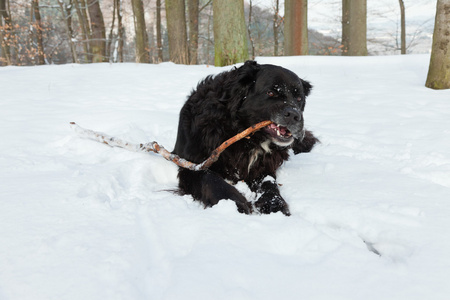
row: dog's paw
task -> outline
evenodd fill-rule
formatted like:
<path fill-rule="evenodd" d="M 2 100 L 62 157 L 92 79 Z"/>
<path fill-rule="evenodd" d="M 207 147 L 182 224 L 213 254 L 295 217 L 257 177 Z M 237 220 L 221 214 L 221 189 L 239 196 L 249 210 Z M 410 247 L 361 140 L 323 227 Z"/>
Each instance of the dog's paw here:
<path fill-rule="evenodd" d="M 236 202 L 236 204 L 238 212 L 248 214 L 252 214 L 253 210 L 251 203 L 247 202 Z"/>
<path fill-rule="evenodd" d="M 285 216 L 290 216 L 290 213 L 288 205 L 283 198 L 279 195 L 271 195 L 266 193 L 261 196 L 255 204 L 255 206 L 260 213 L 264 214 L 268 214 L 278 212 L 282 212 Z"/>

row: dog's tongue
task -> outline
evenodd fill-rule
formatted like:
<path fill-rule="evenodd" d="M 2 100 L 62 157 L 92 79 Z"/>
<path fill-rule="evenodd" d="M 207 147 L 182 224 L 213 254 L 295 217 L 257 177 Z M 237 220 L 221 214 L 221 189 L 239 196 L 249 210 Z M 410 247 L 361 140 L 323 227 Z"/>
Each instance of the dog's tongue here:
<path fill-rule="evenodd" d="M 278 129 L 281 135 L 286 135 L 287 128 L 282 126 L 278 126 Z"/>
<path fill-rule="evenodd" d="M 283 126 L 279 126 L 274 123 L 273 123 L 269 125 L 269 128 L 275 130 L 276 130 L 282 135 L 286 135 L 287 131 L 287 128 Z"/>

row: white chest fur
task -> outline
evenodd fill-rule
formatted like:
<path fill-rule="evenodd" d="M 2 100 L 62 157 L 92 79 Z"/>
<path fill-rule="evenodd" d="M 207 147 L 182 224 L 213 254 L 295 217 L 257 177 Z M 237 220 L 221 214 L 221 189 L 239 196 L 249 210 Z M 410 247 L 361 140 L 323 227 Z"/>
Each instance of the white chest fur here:
<path fill-rule="evenodd" d="M 250 171 L 251 168 L 258 159 L 260 155 L 261 155 L 265 152 L 267 153 L 271 153 L 271 150 L 269 146 L 270 146 L 271 140 L 267 140 L 261 143 L 260 148 L 255 149 L 251 151 L 248 167 L 248 171 Z"/>

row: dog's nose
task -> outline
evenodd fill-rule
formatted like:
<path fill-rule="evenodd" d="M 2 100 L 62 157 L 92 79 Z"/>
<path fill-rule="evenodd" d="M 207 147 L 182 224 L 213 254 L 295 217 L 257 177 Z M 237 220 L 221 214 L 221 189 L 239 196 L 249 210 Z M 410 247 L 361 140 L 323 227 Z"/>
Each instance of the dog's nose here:
<path fill-rule="evenodd" d="M 300 121 L 302 117 L 300 113 L 298 111 L 291 107 L 286 107 L 283 112 L 284 118 L 285 123 L 286 121 L 286 125 L 288 125 L 299 122 Z"/>

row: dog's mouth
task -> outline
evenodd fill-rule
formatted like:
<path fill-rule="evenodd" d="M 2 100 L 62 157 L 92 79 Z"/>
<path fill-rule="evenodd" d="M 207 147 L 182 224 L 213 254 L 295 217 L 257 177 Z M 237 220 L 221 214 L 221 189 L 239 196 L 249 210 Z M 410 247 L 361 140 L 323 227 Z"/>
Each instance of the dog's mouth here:
<path fill-rule="evenodd" d="M 264 126 L 264 131 L 269 134 L 269 135 L 272 140 L 272 142 L 279 146 L 289 146 L 294 140 L 294 138 L 292 134 L 288 129 L 287 127 L 275 123 L 271 123 L 271 124 L 265 127 Z"/>

